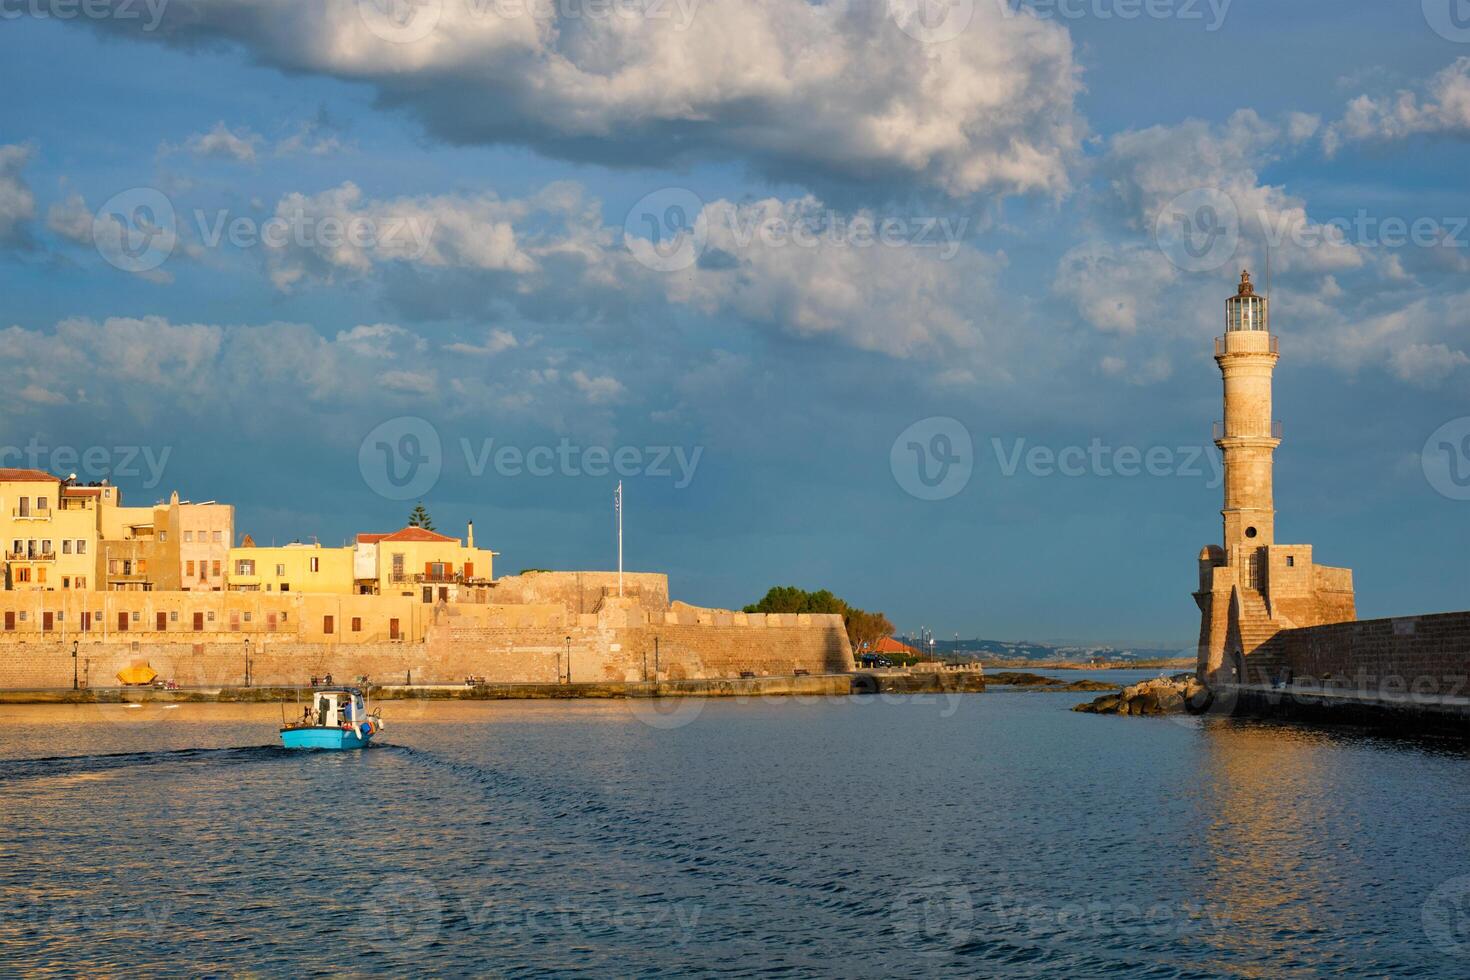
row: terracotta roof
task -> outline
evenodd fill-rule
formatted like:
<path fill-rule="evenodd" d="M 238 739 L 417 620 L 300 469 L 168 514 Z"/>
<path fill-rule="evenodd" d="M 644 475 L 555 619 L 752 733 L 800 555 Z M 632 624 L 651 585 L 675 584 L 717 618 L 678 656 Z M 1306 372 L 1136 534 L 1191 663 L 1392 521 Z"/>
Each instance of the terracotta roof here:
<path fill-rule="evenodd" d="M 389 535 L 378 533 L 360 533 L 355 537 L 358 544 L 375 544 Z"/>
<path fill-rule="evenodd" d="M 890 637 L 883 637 L 878 640 L 873 649 L 875 653 L 899 653 L 911 655 L 917 655 L 917 650 Z"/>
<path fill-rule="evenodd" d="M 40 470 L 28 469 L 0 468 L 0 482 L 44 482 L 59 483 L 61 478 Z"/>
<path fill-rule="evenodd" d="M 100 496 L 102 492 L 102 487 L 70 487 L 63 487 L 63 496 L 74 497 Z"/>
<path fill-rule="evenodd" d="M 398 531 L 380 538 L 381 541 L 396 542 L 435 542 L 458 543 L 458 539 L 447 537 L 426 529 L 415 527 L 406 527 Z"/>
<path fill-rule="evenodd" d="M 254 539 L 247 533 L 243 538 L 241 544 L 241 548 L 252 548 L 256 547 Z"/>

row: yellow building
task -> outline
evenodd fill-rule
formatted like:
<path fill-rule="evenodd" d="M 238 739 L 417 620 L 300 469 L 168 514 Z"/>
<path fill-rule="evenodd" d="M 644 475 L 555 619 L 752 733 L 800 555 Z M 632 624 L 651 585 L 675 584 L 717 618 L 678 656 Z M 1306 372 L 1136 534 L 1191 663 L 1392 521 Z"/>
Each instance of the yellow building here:
<path fill-rule="evenodd" d="M 488 549 L 477 549 L 474 545 L 474 528 L 471 522 L 464 541 L 421 528 L 407 527 L 391 534 L 362 534 L 357 537 L 357 575 L 360 586 L 375 586 L 379 595 L 416 596 L 427 602 L 438 600 L 453 601 L 457 596 L 459 587 L 473 583 L 487 584 L 493 581 L 493 559 L 496 553 Z"/>
<path fill-rule="evenodd" d="M 347 595 L 354 594 L 354 550 L 350 548 L 324 548 L 318 544 L 295 543 L 278 547 L 258 547 L 247 537 L 241 547 L 230 547 L 228 555 L 227 587 L 232 591 L 251 591 Z"/>
<path fill-rule="evenodd" d="M 61 504 L 61 480 L 38 469 L 0 469 L 0 542 L 4 549 L 4 588 L 15 590 L 44 590 L 60 588 L 61 580 L 58 565 L 61 537 L 56 516 Z M 72 532 L 72 522 L 66 522 L 65 531 Z"/>

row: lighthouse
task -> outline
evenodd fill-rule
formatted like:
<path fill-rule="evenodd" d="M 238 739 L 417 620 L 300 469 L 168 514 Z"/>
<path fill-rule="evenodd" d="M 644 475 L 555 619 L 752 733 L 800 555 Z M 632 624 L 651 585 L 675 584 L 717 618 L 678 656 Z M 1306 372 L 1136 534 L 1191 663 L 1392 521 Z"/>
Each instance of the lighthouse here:
<path fill-rule="evenodd" d="M 1281 426 L 1272 419 L 1272 385 L 1279 354 L 1278 339 L 1270 333 L 1269 300 L 1256 292 L 1248 270 L 1242 273 L 1236 294 L 1226 301 L 1226 333 L 1216 341 L 1215 359 L 1224 381 L 1224 420 L 1215 424 L 1214 443 L 1222 453 L 1225 473 L 1223 517 L 1225 551 L 1249 556 L 1274 543 L 1273 467 L 1275 450 L 1279 446 Z"/>
<path fill-rule="evenodd" d="M 1199 678 L 1212 685 L 1268 682 L 1274 665 L 1269 641 L 1280 630 L 1355 619 L 1355 603 L 1351 569 L 1315 565 L 1312 546 L 1277 544 L 1273 476 L 1275 451 L 1281 445 L 1282 425 L 1273 418 L 1273 377 L 1280 355 L 1278 339 L 1271 331 L 1270 298 L 1257 292 L 1248 270 L 1242 272 L 1235 294 L 1226 299 L 1225 333 L 1214 341 L 1214 357 L 1223 381 L 1223 419 L 1215 423 L 1213 437 L 1224 466 L 1223 543 L 1207 545 L 1198 553 L 1199 587 L 1193 596 L 1202 614 L 1197 663 Z"/>

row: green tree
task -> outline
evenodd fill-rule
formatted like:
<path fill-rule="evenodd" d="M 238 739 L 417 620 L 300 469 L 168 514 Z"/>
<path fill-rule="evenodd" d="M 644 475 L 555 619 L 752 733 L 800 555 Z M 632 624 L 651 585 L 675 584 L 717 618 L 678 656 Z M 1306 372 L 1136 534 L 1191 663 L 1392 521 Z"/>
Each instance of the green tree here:
<path fill-rule="evenodd" d="M 855 649 L 865 644 L 870 646 L 883 637 L 892 635 L 895 627 L 882 612 L 869 612 L 852 606 L 826 589 L 810 593 L 795 586 L 771 587 L 760 602 L 743 607 L 746 613 L 802 613 L 842 615 L 849 639 Z"/>
<path fill-rule="evenodd" d="M 431 517 L 421 501 L 410 514 L 408 525 L 410 527 L 421 528 L 425 530 L 432 531 L 436 530 Z"/>

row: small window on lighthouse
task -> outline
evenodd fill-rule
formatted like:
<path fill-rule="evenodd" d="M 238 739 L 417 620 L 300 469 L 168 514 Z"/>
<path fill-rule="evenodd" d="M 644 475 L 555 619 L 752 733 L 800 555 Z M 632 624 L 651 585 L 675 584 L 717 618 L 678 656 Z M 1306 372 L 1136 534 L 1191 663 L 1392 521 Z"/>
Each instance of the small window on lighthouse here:
<path fill-rule="evenodd" d="M 1286 558 L 1286 567 L 1294 567 L 1295 563 L 1294 556 L 1288 555 Z"/>
<path fill-rule="evenodd" d="M 1245 533 L 1247 538 L 1252 539 L 1256 538 L 1258 533 L 1256 527 L 1248 527 Z"/>

